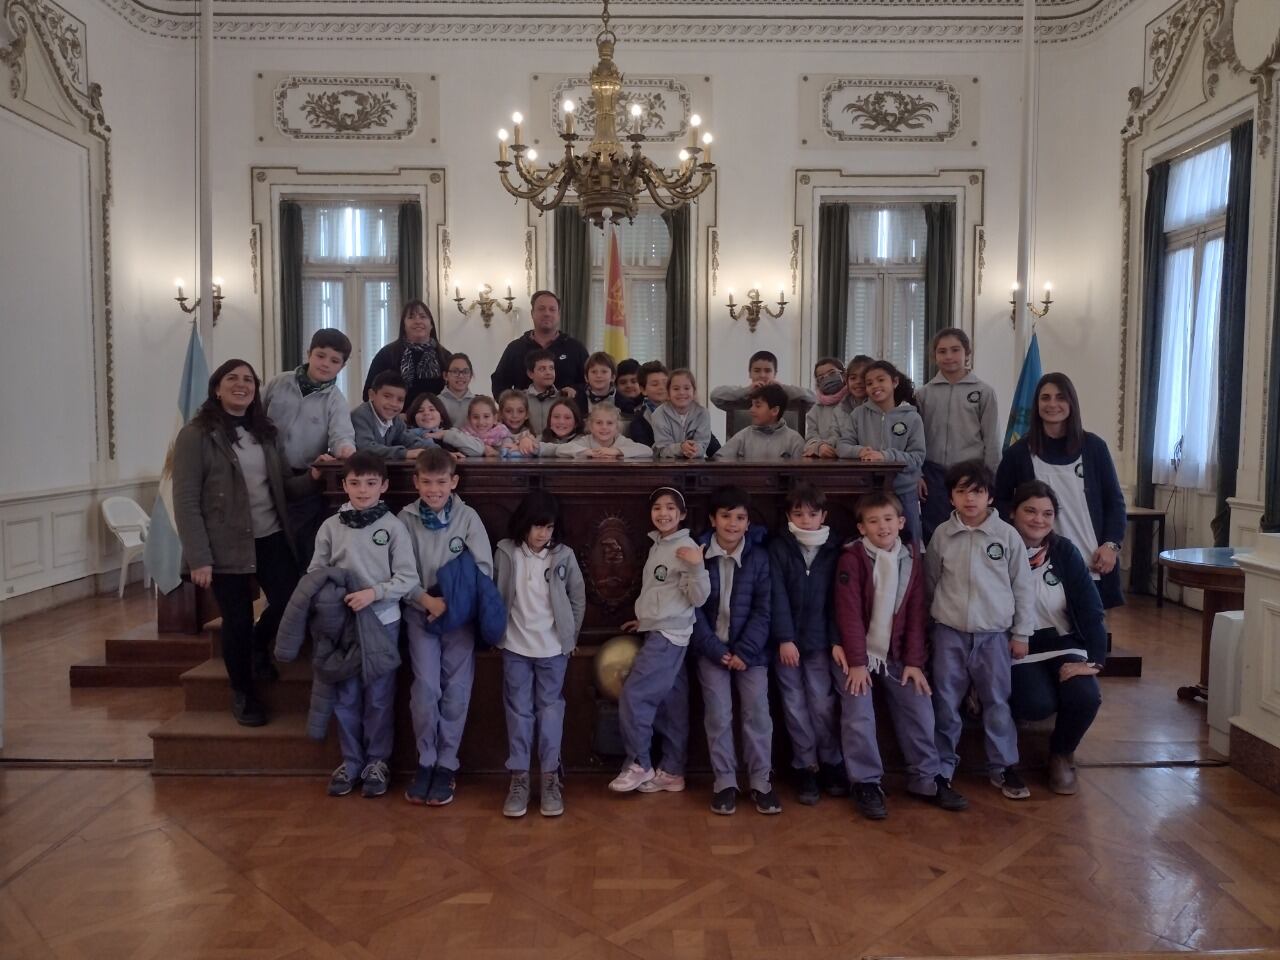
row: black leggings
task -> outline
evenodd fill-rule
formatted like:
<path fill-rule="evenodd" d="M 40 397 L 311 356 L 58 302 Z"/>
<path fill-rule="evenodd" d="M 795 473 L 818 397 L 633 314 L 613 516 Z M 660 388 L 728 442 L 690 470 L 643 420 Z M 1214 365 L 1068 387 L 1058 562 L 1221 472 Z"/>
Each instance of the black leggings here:
<path fill-rule="evenodd" d="M 231 687 L 235 692 L 246 693 L 252 690 L 252 666 L 254 657 L 269 662 L 277 629 L 285 607 L 299 579 L 298 568 L 285 534 L 278 532 L 255 541 L 256 574 L 212 574 L 212 588 L 222 615 L 221 648 Z M 251 583 L 255 579 L 268 601 L 255 627 Z"/>
<path fill-rule="evenodd" d="M 1056 720 L 1050 741 L 1050 752 L 1054 754 L 1072 754 L 1096 717 L 1101 704 L 1101 690 L 1096 676 L 1078 676 L 1062 683 L 1058 678 L 1059 668 L 1067 659 L 1060 658 L 1013 666 L 1010 707 L 1015 720 L 1036 721 L 1045 719 L 1056 712 Z"/>

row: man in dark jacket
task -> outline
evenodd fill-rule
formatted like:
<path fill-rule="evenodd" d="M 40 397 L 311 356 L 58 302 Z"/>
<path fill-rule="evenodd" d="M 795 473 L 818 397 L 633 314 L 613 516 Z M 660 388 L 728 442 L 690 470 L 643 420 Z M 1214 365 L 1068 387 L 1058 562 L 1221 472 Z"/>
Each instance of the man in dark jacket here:
<path fill-rule="evenodd" d="M 583 381 L 588 352 L 581 342 L 561 332 L 560 301 L 556 294 L 547 290 L 534 292 L 531 302 L 532 329 L 527 331 L 507 345 L 491 377 L 492 395 L 496 398 L 506 389 L 526 390 L 531 383 L 526 366 L 526 355 L 535 350 L 548 350 L 554 355 L 556 372 L 556 386 L 572 398 L 583 391 Z"/>

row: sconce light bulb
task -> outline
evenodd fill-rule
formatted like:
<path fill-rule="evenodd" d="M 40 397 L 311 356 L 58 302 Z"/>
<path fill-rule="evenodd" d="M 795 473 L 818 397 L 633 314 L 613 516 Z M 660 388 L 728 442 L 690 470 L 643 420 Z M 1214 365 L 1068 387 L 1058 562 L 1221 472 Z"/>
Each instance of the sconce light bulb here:
<path fill-rule="evenodd" d="M 213 279 L 213 284 L 220 287 L 223 285 L 224 281 L 221 276 L 215 276 Z"/>
<path fill-rule="evenodd" d="M 1014 281 L 1011 286 L 1011 290 L 1014 294 L 1019 290 L 1020 286 L 1018 282 Z"/>
<path fill-rule="evenodd" d="M 531 162 L 536 161 L 538 155 L 536 149 L 530 149 L 526 151 L 526 159 Z"/>
<path fill-rule="evenodd" d="M 512 120 L 513 124 L 519 124 L 523 122 L 523 116 L 519 111 L 512 113 Z"/>
<path fill-rule="evenodd" d="M 678 158 L 682 163 L 688 161 L 690 155 L 687 150 L 681 149 L 678 154 Z"/>
<path fill-rule="evenodd" d="M 630 114 L 632 117 L 639 118 L 643 112 L 643 109 L 639 103 L 632 103 L 629 109 Z"/>
<path fill-rule="evenodd" d="M 702 137 L 702 142 L 704 146 L 709 146 L 713 141 L 713 136 L 709 133 L 705 133 Z"/>
<path fill-rule="evenodd" d="M 1046 282 L 1044 286 L 1045 292 L 1048 293 L 1052 290 L 1052 285 L 1050 282 Z"/>
<path fill-rule="evenodd" d="M 729 288 L 727 292 L 728 292 L 729 296 L 732 297 L 734 292 L 733 288 Z"/>
<path fill-rule="evenodd" d="M 700 115 L 696 114 L 692 114 L 689 119 L 689 125 L 696 128 L 700 126 L 702 122 Z"/>
<path fill-rule="evenodd" d="M 498 138 L 501 142 L 505 143 L 509 138 L 509 132 L 504 128 L 498 130 Z"/>
<path fill-rule="evenodd" d="M 184 286 L 184 281 L 180 278 L 175 278 L 173 282 L 176 288 L 180 288 Z"/>
<path fill-rule="evenodd" d="M 572 113 L 575 111 L 576 107 L 575 101 L 567 99 L 562 103 L 562 108 L 565 113 Z"/>

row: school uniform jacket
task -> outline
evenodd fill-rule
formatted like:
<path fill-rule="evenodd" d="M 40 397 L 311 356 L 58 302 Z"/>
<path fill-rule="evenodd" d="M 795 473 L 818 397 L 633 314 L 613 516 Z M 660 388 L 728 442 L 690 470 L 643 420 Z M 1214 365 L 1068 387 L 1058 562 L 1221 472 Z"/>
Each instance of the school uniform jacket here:
<path fill-rule="evenodd" d="M 550 603 L 554 628 L 564 654 L 569 654 L 574 650 L 585 614 L 585 583 L 573 549 L 564 544 L 558 543 L 551 546 L 548 568 L 550 573 L 549 586 Z M 514 540 L 504 539 L 497 544 L 494 557 L 496 582 L 498 590 L 509 610 L 513 607 L 516 589 L 515 579 L 516 553 L 520 547 Z"/>
<path fill-rule="evenodd" d="M 835 615 L 840 641 L 849 666 L 868 666 L 866 629 L 871 620 L 875 595 L 874 578 L 874 563 L 859 539 L 854 540 L 843 547 L 837 569 L 834 597 Z M 903 600 L 893 614 L 887 660 L 907 666 L 923 668 L 927 664 L 925 586 L 925 570 L 917 545 L 913 544 L 906 548 L 911 562 Z M 904 564 L 900 561 L 900 576 Z"/>
<path fill-rule="evenodd" d="M 956 383 L 951 383 L 940 373 L 916 391 L 916 403 L 925 428 L 925 442 L 929 462 L 945 467 L 971 459 L 982 460 L 994 471 L 1000 462 L 1002 435 L 999 427 L 997 397 L 992 387 L 968 372 Z"/>
<path fill-rule="evenodd" d="M 803 655 L 818 653 L 829 654 L 829 648 L 839 642 L 831 599 L 837 564 L 841 553 L 838 541 L 832 536 L 819 548 L 811 566 L 807 567 L 800 545 L 790 530 L 771 538 L 769 548 L 772 588 L 771 635 L 775 647 L 787 642 L 795 642 Z"/>
<path fill-rule="evenodd" d="M 696 402 L 690 406 L 682 425 L 680 416 L 669 403 L 662 404 L 650 415 L 649 422 L 652 429 L 652 444 L 655 455 L 661 458 L 681 458 L 681 446 L 685 440 L 693 440 L 697 448 L 696 457 L 704 457 L 711 438 L 711 427 L 708 411 Z"/>
<path fill-rule="evenodd" d="M 748 527 L 741 557 L 741 566 L 735 570 L 731 586 L 729 640 L 727 646 L 717 635 L 716 626 L 720 605 L 720 557 L 703 561 L 709 578 L 709 593 L 705 601 L 696 609 L 691 648 L 702 656 L 717 663 L 727 653 L 734 653 L 749 667 L 767 666 L 771 658 L 769 639 L 772 590 L 768 552 L 763 545 L 764 527 Z M 710 531 L 699 537 L 699 545 L 704 553 L 714 536 Z"/>
<path fill-rule="evenodd" d="M 923 423 L 914 407 L 904 401 L 885 413 L 875 403 L 867 402 L 854 409 L 848 418 L 841 421 L 837 453 L 840 458 L 857 459 L 864 448 L 883 452 L 887 462 L 903 464 L 904 469 L 896 474 L 892 483 L 895 493 L 915 492 L 926 454 Z"/>
<path fill-rule="evenodd" d="M 408 450 L 436 445 L 429 438 L 409 436 L 407 425 L 401 416 L 394 417 L 384 433 L 380 432 L 380 419 L 369 402 L 365 401 L 352 411 L 351 420 L 355 433 L 355 445 L 358 450 L 368 450 L 387 460 L 404 460 Z"/>

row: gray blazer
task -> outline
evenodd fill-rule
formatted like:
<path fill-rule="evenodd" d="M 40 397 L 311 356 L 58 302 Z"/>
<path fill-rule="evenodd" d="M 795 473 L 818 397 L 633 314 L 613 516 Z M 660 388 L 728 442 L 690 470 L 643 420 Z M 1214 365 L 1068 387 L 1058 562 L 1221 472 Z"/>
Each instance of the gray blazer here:
<path fill-rule="evenodd" d="M 551 585 L 550 596 L 554 626 L 564 654 L 570 654 L 575 647 L 585 614 L 585 583 L 579 566 L 572 549 L 566 545 L 557 543 L 551 549 Z M 495 581 L 499 592 L 510 611 L 514 598 L 515 552 L 520 546 L 512 539 L 504 539 L 497 544 L 494 555 Z"/>
<path fill-rule="evenodd" d="M 370 403 L 366 401 L 351 411 L 351 421 L 355 434 L 355 445 L 358 450 L 368 450 L 388 460 L 405 460 L 407 450 L 432 445 L 428 442 L 407 436 L 407 425 L 401 417 L 394 417 L 384 436 L 379 431 L 379 420 Z"/>

